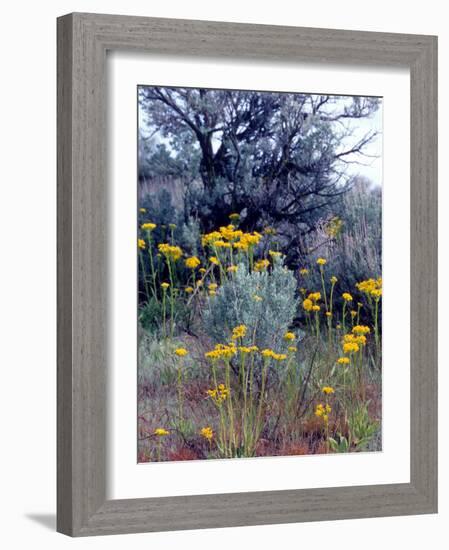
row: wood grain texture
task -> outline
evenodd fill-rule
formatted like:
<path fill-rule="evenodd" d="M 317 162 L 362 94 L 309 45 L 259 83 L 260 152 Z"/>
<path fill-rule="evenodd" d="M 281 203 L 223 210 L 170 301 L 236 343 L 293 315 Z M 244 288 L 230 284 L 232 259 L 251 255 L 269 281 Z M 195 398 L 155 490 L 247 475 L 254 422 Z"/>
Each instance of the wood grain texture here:
<path fill-rule="evenodd" d="M 430 513 L 437 511 L 437 140 L 437 38 L 429 36 L 363 32 L 86 14 L 71 14 L 58 19 L 58 510 L 57 530 L 73 536 L 279 523 Z M 245 58 L 283 62 L 307 61 L 327 63 L 405 66 L 410 68 L 411 88 L 411 482 L 404 484 L 120 500 L 106 501 L 106 467 L 107 297 L 107 254 L 106 99 L 106 52 L 113 49 L 187 56 Z"/>

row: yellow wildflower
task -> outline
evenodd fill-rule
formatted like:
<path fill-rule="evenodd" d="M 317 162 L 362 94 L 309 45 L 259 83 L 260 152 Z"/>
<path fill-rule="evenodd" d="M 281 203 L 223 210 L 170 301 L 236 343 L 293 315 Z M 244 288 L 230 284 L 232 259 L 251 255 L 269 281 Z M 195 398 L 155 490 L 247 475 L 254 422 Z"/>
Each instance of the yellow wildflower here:
<path fill-rule="evenodd" d="M 351 310 L 350 313 L 351 317 L 354 318 L 356 317 L 357 313 L 355 310 Z"/>
<path fill-rule="evenodd" d="M 230 389 L 228 388 L 223 384 L 219 384 L 217 388 L 213 389 L 210 389 L 206 392 L 209 397 L 211 397 L 215 404 L 219 405 L 224 401 L 230 396 Z"/>
<path fill-rule="evenodd" d="M 246 326 L 242 324 L 234 328 L 232 332 L 232 340 L 236 340 L 245 336 L 247 331 L 247 327 Z"/>
<path fill-rule="evenodd" d="M 342 294 L 342 298 L 347 302 L 349 302 L 353 300 L 353 298 L 351 294 L 347 292 L 346 292 Z"/>
<path fill-rule="evenodd" d="M 361 335 L 365 335 L 370 333 L 370 328 L 367 326 L 361 325 L 357 325 L 352 328 L 352 332 L 355 334 Z"/>
<path fill-rule="evenodd" d="M 252 346 L 239 346 L 238 349 L 241 353 L 249 353 L 258 351 L 258 347 L 254 345 Z"/>
<path fill-rule="evenodd" d="M 313 307 L 313 302 L 308 298 L 304 300 L 302 305 L 305 311 L 311 311 Z"/>
<path fill-rule="evenodd" d="M 289 341 L 293 341 L 296 337 L 294 333 L 292 332 L 286 332 L 284 335 L 284 340 Z"/>
<path fill-rule="evenodd" d="M 214 265 L 219 265 L 220 262 L 219 261 L 217 257 L 215 256 L 213 256 L 209 258 L 210 263 L 212 263 Z"/>
<path fill-rule="evenodd" d="M 193 293 L 194 289 L 190 286 L 189 286 L 185 288 L 185 292 L 188 294 L 189 294 Z"/>
<path fill-rule="evenodd" d="M 356 284 L 356 288 L 360 291 L 368 295 L 368 296 L 372 296 L 376 298 L 380 298 L 382 291 L 382 279 L 380 276 L 377 280 L 372 278 L 362 281 Z"/>
<path fill-rule="evenodd" d="M 305 268 L 301 268 L 299 271 L 300 274 L 304 276 L 308 275 L 309 273 L 309 269 Z"/>
<path fill-rule="evenodd" d="M 233 273 L 237 272 L 238 268 L 239 267 L 235 265 L 231 265 L 227 267 L 227 272 L 229 273 Z"/>
<path fill-rule="evenodd" d="M 355 353 L 359 351 L 359 349 L 360 349 L 358 344 L 354 342 L 348 342 L 343 344 L 343 350 L 345 354 Z"/>
<path fill-rule="evenodd" d="M 164 282 L 160 284 L 162 285 L 161 286 L 163 290 L 167 290 L 169 287 L 170 286 L 169 283 L 165 282 Z"/>
<path fill-rule="evenodd" d="M 308 299 L 313 301 L 315 302 L 321 299 L 321 293 L 319 292 L 309 293 Z"/>
<path fill-rule="evenodd" d="M 323 258 L 318 258 L 316 262 L 319 266 L 324 266 L 327 262 L 327 260 Z"/>
<path fill-rule="evenodd" d="M 337 361 L 338 364 L 348 364 L 350 363 L 350 359 L 347 357 L 339 357 Z"/>
<path fill-rule="evenodd" d="M 328 420 L 328 416 L 332 409 L 331 408 L 328 404 L 324 405 L 320 403 L 316 407 L 315 411 L 315 415 L 322 418 L 326 423 Z"/>
<path fill-rule="evenodd" d="M 173 261 L 177 261 L 182 255 L 182 251 L 180 247 L 171 245 L 167 243 L 161 243 L 158 247 L 159 251 L 168 259 L 172 259 Z"/>
<path fill-rule="evenodd" d="M 261 351 L 261 355 L 266 359 L 271 358 L 277 361 L 282 361 L 286 359 L 288 357 L 284 354 L 279 354 L 270 349 L 265 349 Z"/>
<path fill-rule="evenodd" d="M 206 273 L 207 270 L 203 267 L 199 269 L 199 272 L 203 274 Z"/>
<path fill-rule="evenodd" d="M 255 263 L 254 268 L 255 271 L 262 271 L 269 267 L 270 263 L 269 260 L 265 259 L 260 259 L 262 260 L 259 260 Z"/>
<path fill-rule="evenodd" d="M 218 240 L 214 242 L 213 243 L 213 247 L 220 248 L 230 248 L 231 246 L 232 245 L 228 242 L 222 240 Z"/>
<path fill-rule="evenodd" d="M 221 344 L 217 344 L 213 350 L 205 353 L 205 357 L 209 359 L 219 359 L 221 358 L 225 359 L 229 359 L 237 353 L 237 349 L 234 343 L 227 345 Z"/>
<path fill-rule="evenodd" d="M 185 262 L 186 267 L 190 269 L 195 269 L 199 266 L 201 262 L 200 261 L 196 256 L 193 256 L 186 259 Z"/>
<path fill-rule="evenodd" d="M 316 305 L 318 304 L 312 306 L 312 311 L 313 311 L 317 312 L 320 311 L 320 305 Z"/>
<path fill-rule="evenodd" d="M 163 428 L 158 428 L 154 430 L 154 435 L 159 436 L 164 436 L 169 435 L 170 432 Z"/>
<path fill-rule="evenodd" d="M 209 426 L 208 426 L 201 429 L 200 434 L 203 437 L 207 440 L 210 441 L 213 439 L 214 434 L 212 428 Z"/>
<path fill-rule="evenodd" d="M 322 388 L 322 392 L 326 394 L 327 395 L 335 393 L 335 389 L 329 386 L 326 386 Z"/>
<path fill-rule="evenodd" d="M 139 238 L 138 241 L 138 247 L 143 250 L 144 249 L 146 248 L 146 244 L 144 240 Z"/>
<path fill-rule="evenodd" d="M 377 289 L 373 289 L 370 293 L 370 295 L 374 297 L 375 299 L 379 299 L 382 295 L 382 289 L 380 288 L 375 288 Z"/>
<path fill-rule="evenodd" d="M 274 258 L 278 258 L 282 256 L 282 253 L 278 251 L 269 250 L 269 255 Z"/>
<path fill-rule="evenodd" d="M 187 349 L 183 348 L 184 347 L 180 347 L 176 349 L 175 348 L 174 354 L 180 357 L 184 357 L 189 354 L 188 353 Z"/>
<path fill-rule="evenodd" d="M 330 281 L 332 284 L 336 284 L 336 283 L 338 280 L 336 276 L 332 276 L 330 279 Z"/>
<path fill-rule="evenodd" d="M 253 299 L 255 302 L 259 302 L 263 301 L 263 298 L 258 295 L 254 294 L 256 295 L 253 295 Z"/>
<path fill-rule="evenodd" d="M 288 351 L 292 352 L 296 352 L 297 351 L 297 347 L 295 346 L 289 346 L 288 349 Z"/>
<path fill-rule="evenodd" d="M 329 318 L 332 317 L 332 312 L 328 311 L 324 314 Z"/>
<path fill-rule="evenodd" d="M 217 292 L 214 290 L 209 290 L 209 296 L 213 297 L 216 296 Z"/>
<path fill-rule="evenodd" d="M 150 231 L 150 232 L 154 230 L 157 226 L 155 223 L 147 222 L 141 225 L 142 230 Z"/>
<path fill-rule="evenodd" d="M 142 213 L 146 213 L 146 209 L 144 208 L 139 208 L 139 212 Z"/>

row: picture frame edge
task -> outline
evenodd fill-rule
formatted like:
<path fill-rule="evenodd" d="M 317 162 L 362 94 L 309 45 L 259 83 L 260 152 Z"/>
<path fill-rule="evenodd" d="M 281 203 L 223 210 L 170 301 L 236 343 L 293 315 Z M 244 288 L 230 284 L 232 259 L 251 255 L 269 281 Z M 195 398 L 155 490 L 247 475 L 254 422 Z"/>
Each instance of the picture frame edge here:
<path fill-rule="evenodd" d="M 98 277 L 106 275 L 104 220 L 90 222 L 87 215 L 95 209 L 102 218 L 106 191 L 104 130 L 106 126 L 104 106 L 101 99 L 105 84 L 105 53 L 117 42 L 119 48 L 148 49 L 148 43 L 138 34 L 126 33 L 127 24 L 162 26 L 195 25 L 199 29 L 249 27 L 265 28 L 273 26 L 210 22 L 74 13 L 58 18 L 58 108 L 58 176 L 58 358 L 57 531 L 72 536 L 278 523 L 395 515 L 433 513 L 437 511 L 437 357 L 436 353 L 437 301 L 437 37 L 426 35 L 401 35 L 327 29 L 307 29 L 307 35 L 324 36 L 354 36 L 353 46 L 362 48 L 361 60 L 365 59 L 370 46 L 384 40 L 400 44 L 399 53 L 388 56 L 388 64 L 409 66 L 411 71 L 411 254 L 412 351 L 411 418 L 411 483 L 366 487 L 378 493 L 376 502 L 366 497 L 364 486 L 356 487 L 211 495 L 106 501 L 105 451 L 99 436 L 105 427 L 107 403 L 101 401 L 106 375 L 105 330 L 94 325 L 106 314 L 106 289 L 98 286 Z M 238 517 L 229 514 L 220 524 L 203 524 L 197 520 L 188 522 L 189 513 L 183 521 L 156 524 L 155 509 L 172 506 L 172 512 L 180 505 L 207 502 L 219 498 L 230 503 L 235 496 L 242 507 Z M 264 509 L 263 522 L 240 523 L 241 518 L 251 522 L 248 503 L 269 501 L 279 496 L 278 506 L 284 511 L 284 520 L 269 521 L 269 510 Z M 362 500 L 366 507 L 363 512 L 355 499 L 352 511 L 346 506 L 344 518 L 337 514 L 338 493 L 346 497 L 348 491 Z M 285 505 L 298 506 L 302 496 L 322 499 L 322 508 L 305 515 L 303 509 L 285 510 Z M 294 38 L 303 27 L 279 27 Z M 326 45 L 322 57 L 315 48 L 311 58 L 327 60 Z M 89 237 L 93 242 L 83 249 L 80 244 Z M 334 498 L 334 511 L 326 499 L 326 494 Z M 127 35 L 125 46 L 117 28 Z M 384 510 L 395 513 L 381 513 L 382 501 Z M 130 46 L 130 34 L 135 44 Z M 423 328 L 426 324 L 431 336 Z"/>

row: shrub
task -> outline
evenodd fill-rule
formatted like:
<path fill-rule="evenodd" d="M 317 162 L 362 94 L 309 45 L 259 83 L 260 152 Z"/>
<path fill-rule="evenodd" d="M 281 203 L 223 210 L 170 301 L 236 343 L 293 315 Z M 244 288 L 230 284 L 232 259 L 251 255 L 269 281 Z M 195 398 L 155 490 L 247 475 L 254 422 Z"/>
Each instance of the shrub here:
<path fill-rule="evenodd" d="M 245 264 L 240 264 L 234 278 L 224 283 L 219 290 L 216 296 L 209 300 L 210 308 L 205 310 L 204 319 L 204 329 L 217 342 L 226 342 L 229 338 L 233 328 L 241 324 L 246 325 L 249 335 L 260 348 L 269 348 L 278 350 L 282 342 L 283 336 L 291 324 L 295 315 L 299 300 L 295 296 L 296 281 L 292 272 L 283 266 L 279 260 L 271 271 L 257 272 L 249 272 Z"/>

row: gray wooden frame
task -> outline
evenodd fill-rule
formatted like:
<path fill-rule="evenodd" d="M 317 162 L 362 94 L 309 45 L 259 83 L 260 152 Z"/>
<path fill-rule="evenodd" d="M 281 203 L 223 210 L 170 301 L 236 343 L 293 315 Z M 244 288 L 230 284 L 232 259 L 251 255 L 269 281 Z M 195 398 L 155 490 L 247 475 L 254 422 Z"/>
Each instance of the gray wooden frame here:
<path fill-rule="evenodd" d="M 75 536 L 267 524 L 366 517 L 432 513 L 437 511 L 437 37 L 429 36 L 270 26 L 75 13 L 58 18 L 58 447 L 57 530 Z M 411 457 L 411 483 L 365 486 L 118 500 L 106 500 L 106 477 L 105 468 L 107 347 L 105 326 L 107 317 L 106 226 L 107 181 L 106 176 L 106 94 L 105 63 L 107 50 L 134 50 L 140 52 L 240 58 L 399 66 L 409 67 L 411 76 Z"/>

